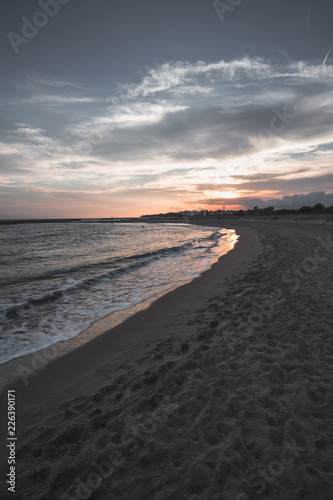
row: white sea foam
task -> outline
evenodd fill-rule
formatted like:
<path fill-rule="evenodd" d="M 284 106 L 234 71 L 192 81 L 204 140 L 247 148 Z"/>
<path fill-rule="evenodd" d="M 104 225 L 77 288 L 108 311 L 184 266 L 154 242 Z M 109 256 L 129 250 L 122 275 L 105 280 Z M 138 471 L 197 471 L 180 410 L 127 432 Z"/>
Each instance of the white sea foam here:
<path fill-rule="evenodd" d="M 75 337 L 98 320 L 114 312 L 128 308 L 190 281 L 209 268 L 218 256 L 232 248 L 237 238 L 232 230 L 177 224 L 151 224 L 143 230 L 136 225 L 122 224 L 91 224 L 55 224 L 15 226 L 5 226 L 1 228 L 0 241 L 3 250 L 1 258 L 5 271 L 0 281 L 0 331 L 2 347 L 0 358 L 0 363 L 31 353 L 55 343 Z"/>

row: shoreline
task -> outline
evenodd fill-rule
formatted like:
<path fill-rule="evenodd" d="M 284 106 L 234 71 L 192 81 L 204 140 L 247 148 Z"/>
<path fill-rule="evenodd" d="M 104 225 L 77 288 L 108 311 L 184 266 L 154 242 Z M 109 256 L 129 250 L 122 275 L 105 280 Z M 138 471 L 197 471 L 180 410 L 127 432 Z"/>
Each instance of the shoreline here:
<path fill-rule="evenodd" d="M 99 336 L 109 332 L 135 314 L 148 308 L 157 300 L 165 295 L 186 284 L 190 284 L 193 280 L 198 278 L 203 274 L 211 269 L 217 262 L 213 262 L 208 270 L 204 271 L 198 276 L 189 281 L 185 281 L 180 285 L 175 285 L 170 290 L 158 293 L 130 307 L 115 311 L 95 321 L 87 328 L 74 337 L 63 340 L 39 349 L 36 351 L 19 356 L 0 364 L 0 389 L 19 378 L 29 378 L 29 373 L 38 372 L 44 369 L 43 365 L 47 366 L 51 362 L 79 348 Z M 235 248 L 229 249 L 222 247 L 223 252 L 217 258 L 217 261 L 227 253 Z M 201 225 L 211 227 L 223 228 L 223 225 L 209 224 L 197 224 L 193 223 L 193 225 Z M 17 367 L 22 367 L 18 374 Z M 212 257 L 212 261 L 216 259 Z"/>
<path fill-rule="evenodd" d="M 290 500 L 328 500 L 333 488 L 333 407 L 331 393 L 333 378 L 332 369 L 333 227 L 312 224 L 242 223 L 233 226 L 240 237 L 234 248 L 201 276 L 159 298 L 147 309 L 138 313 L 113 329 L 72 352 L 50 363 L 30 379 L 26 387 L 21 380 L 10 386 L 17 393 L 18 457 L 17 494 L 9 496 L 15 500 L 81 498 L 85 491 L 86 498 L 173 500 L 207 498 L 214 500 L 251 500 L 255 498 Z M 5 394 L 1 394 L 1 409 L 5 403 Z M 228 228 L 225 220 L 220 224 Z"/>
<path fill-rule="evenodd" d="M 231 273 L 231 270 L 243 260 L 247 260 L 246 247 L 249 236 L 239 246 L 241 235 L 233 248 L 223 255 L 207 270 L 193 280 L 157 297 L 153 297 L 131 308 L 122 311 L 118 311 L 98 321 L 88 329 L 88 331 L 93 330 L 96 323 L 97 328 L 92 337 L 84 338 L 87 330 L 73 338 L 42 349 L 38 351 L 9 361 L 0 365 L 0 386 L 3 391 L 8 384 L 12 387 L 18 387 L 25 388 L 36 379 L 47 377 L 46 370 L 64 358 L 68 359 L 66 367 L 75 363 L 69 358 L 77 352 L 81 352 L 84 359 L 90 356 L 90 347 L 103 350 L 104 342 L 112 351 L 122 349 L 127 350 L 127 341 L 131 344 L 142 343 L 133 333 L 127 333 L 137 328 L 136 317 L 140 320 L 141 330 L 143 323 L 151 323 L 150 316 L 152 311 L 153 321 L 156 322 L 156 317 L 161 311 L 178 308 L 179 310 L 184 307 L 183 294 L 189 293 L 192 300 L 200 301 L 202 293 L 206 293 L 212 282 L 217 281 L 212 279 L 216 269 L 220 276 L 218 283 Z M 98 330 L 98 325 L 112 323 L 109 327 L 102 326 L 102 331 Z M 70 369 L 67 376 L 71 377 L 75 376 Z M 127 339 L 120 340 L 125 331 Z M 154 342 L 154 332 L 151 338 Z M 55 373 L 59 367 L 54 367 Z M 215 227 L 214 220 L 211 225 Z M 203 290 L 201 282 L 206 290 Z M 253 233 L 252 238 L 256 239 Z M 81 362 L 75 359 L 77 363 Z"/>

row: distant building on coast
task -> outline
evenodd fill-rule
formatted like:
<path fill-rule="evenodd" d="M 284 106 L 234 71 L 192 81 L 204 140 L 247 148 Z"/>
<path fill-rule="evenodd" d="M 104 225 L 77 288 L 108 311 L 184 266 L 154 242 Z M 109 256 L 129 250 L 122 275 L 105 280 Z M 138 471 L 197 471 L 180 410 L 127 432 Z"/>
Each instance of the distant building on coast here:
<path fill-rule="evenodd" d="M 194 210 L 190 211 L 186 210 L 181 212 L 182 215 L 187 217 L 192 216 L 205 216 L 207 215 L 207 211 L 205 210 L 200 211 Z"/>

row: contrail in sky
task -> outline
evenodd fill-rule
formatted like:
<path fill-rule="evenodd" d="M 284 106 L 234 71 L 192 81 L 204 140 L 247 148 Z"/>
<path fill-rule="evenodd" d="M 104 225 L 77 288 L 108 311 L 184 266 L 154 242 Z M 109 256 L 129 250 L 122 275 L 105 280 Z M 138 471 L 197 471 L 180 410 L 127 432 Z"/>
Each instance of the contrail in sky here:
<path fill-rule="evenodd" d="M 323 62 L 322 66 L 324 66 L 329 56 L 332 49 L 332 46 L 331 46 Z"/>

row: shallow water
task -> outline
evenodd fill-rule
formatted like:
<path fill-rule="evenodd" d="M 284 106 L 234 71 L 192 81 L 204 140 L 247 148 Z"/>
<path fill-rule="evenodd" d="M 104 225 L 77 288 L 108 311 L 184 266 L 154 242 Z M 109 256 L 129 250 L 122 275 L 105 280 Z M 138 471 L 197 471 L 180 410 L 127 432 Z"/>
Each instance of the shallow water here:
<path fill-rule="evenodd" d="M 193 279 L 209 268 L 218 257 L 232 248 L 237 238 L 232 230 L 182 224 L 127 224 L 86 223 L 62 223 L 58 224 L 26 224 L 0 227 L 0 265 L 1 269 L 0 288 L 0 330 L 1 346 L 0 363 L 38 350 L 58 342 L 75 337 L 99 319 L 117 311 L 131 307 L 151 297 L 157 296 Z"/>

